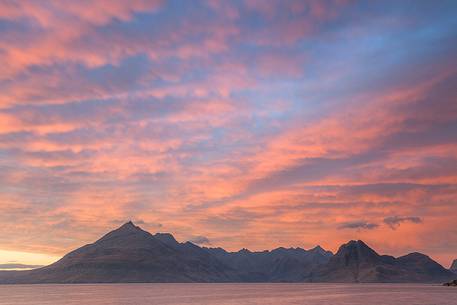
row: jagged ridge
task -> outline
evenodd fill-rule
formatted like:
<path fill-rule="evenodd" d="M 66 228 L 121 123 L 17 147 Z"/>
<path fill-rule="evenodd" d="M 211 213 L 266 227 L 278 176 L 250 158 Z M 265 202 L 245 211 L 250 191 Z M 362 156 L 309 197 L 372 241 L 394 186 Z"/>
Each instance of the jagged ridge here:
<path fill-rule="evenodd" d="M 441 282 L 452 279 L 455 275 L 424 254 L 413 253 L 397 258 L 377 253 L 362 241 L 351 241 L 341 246 L 335 255 L 319 246 L 309 250 L 298 248 L 278 248 L 271 251 L 254 252 L 244 249 L 237 252 L 228 252 L 221 248 L 202 248 L 190 242 L 180 243 L 169 233 L 158 233 L 153 235 L 130 222 L 108 233 L 94 243 L 86 245 L 69 253 L 55 263 L 42 268 L 26 271 L 0 271 L 0 283 L 72 283 L 147 282 Z"/>

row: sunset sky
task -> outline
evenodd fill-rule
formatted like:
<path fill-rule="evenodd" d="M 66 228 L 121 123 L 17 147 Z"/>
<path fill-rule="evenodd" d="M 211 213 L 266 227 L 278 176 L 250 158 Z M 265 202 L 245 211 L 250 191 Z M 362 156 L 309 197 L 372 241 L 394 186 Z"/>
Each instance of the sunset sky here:
<path fill-rule="evenodd" d="M 281 246 L 311 248 L 318 244 L 332 251 L 350 239 L 361 239 L 382 254 L 402 255 L 414 251 L 426 253 L 447 267 L 457 255 L 457 1 L 123 1 L 7 1 L 0 1 L 0 263 L 46 264 L 75 248 L 95 240 L 130 219 L 149 232 L 170 232 L 180 241 L 191 240 L 200 245 L 238 249 L 264 250 Z"/>

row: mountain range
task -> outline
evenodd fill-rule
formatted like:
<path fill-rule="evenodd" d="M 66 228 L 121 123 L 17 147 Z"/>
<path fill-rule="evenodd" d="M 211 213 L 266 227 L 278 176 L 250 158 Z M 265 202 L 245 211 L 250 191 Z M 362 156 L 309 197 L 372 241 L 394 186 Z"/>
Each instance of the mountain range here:
<path fill-rule="evenodd" d="M 278 248 L 271 251 L 254 252 L 244 249 L 237 252 L 228 252 L 221 248 L 212 248 L 200 247 L 190 242 L 180 243 L 169 233 L 158 233 L 154 235 L 129 222 L 110 232 L 95 242 L 72 251 L 51 265 L 36 269 L 24 271 L 0 271 L 0 283 L 109 283 L 132 282 L 443 282 L 453 279 L 456 275 L 422 253 L 412 253 L 396 258 L 392 256 L 378 254 L 362 241 L 351 241 L 341 246 L 335 255 L 319 246 L 309 250 L 298 248 Z"/>
<path fill-rule="evenodd" d="M 450 270 L 455 273 L 457 274 L 457 259 L 455 259 L 452 263 L 450 267 Z"/>

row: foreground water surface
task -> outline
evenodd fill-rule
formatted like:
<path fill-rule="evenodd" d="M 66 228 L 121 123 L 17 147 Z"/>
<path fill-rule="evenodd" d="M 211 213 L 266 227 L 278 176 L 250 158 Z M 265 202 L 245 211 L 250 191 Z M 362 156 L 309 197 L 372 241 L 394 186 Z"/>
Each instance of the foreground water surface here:
<path fill-rule="evenodd" d="M 407 284 L 92 284 L 81 285 L 0 285 L 0 305 L 26 305 L 30 304 L 39 305 L 77 305 L 85 304 L 98 305 L 141 305 L 145 304 L 160 305 L 194 304 L 205 305 L 290 305 L 295 304 L 305 305 L 309 304 L 318 305 L 430 305 L 457 305 L 457 287 L 445 287 L 437 285 Z"/>

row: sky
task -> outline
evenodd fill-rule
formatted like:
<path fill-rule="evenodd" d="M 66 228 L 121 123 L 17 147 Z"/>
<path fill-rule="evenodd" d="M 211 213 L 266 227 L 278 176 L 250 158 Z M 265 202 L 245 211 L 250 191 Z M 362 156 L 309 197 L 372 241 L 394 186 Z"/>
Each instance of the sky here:
<path fill-rule="evenodd" d="M 319 245 L 332 251 L 351 239 L 362 239 L 381 254 L 403 255 L 415 251 L 426 253 L 448 268 L 457 253 L 457 1 L 236 1 L 102 1 L 0 1 L 0 263 L 45 264 L 131 220 L 149 232 L 171 232 L 178 240 L 235 251 L 244 247 L 253 250 L 272 249 L 279 246 L 309 248 Z"/>

